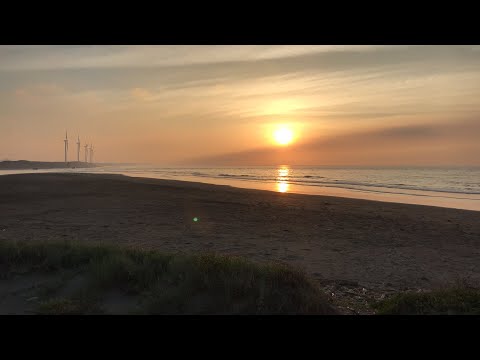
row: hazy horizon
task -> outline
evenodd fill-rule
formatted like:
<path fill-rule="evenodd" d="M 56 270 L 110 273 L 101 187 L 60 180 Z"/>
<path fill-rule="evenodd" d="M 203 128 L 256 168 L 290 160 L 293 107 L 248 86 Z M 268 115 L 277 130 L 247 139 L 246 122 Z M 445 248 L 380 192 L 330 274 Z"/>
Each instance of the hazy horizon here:
<path fill-rule="evenodd" d="M 63 140 L 67 129 L 70 143 L 69 161 L 76 160 L 76 141 L 78 135 L 82 144 L 80 160 L 84 158 L 83 145 L 94 143 L 96 163 L 139 163 L 169 166 L 270 166 L 283 164 L 309 166 L 480 166 L 480 160 L 480 103 L 480 46 L 256 46 L 0 46 L 0 160 L 63 161 Z M 291 139 L 275 139 L 274 132 L 280 127 L 288 129 Z"/>
<path fill-rule="evenodd" d="M 460 165 L 456 164 L 434 165 L 347 165 L 332 165 L 312 164 L 308 165 L 302 164 L 296 164 L 292 165 L 286 163 L 282 164 L 256 165 L 220 165 L 190 164 L 185 164 L 165 165 L 164 163 L 146 162 L 94 162 L 98 166 L 145 166 L 157 168 L 174 169 L 178 168 L 183 169 L 207 169 L 236 168 L 240 169 L 245 168 L 274 168 L 276 169 L 284 167 L 297 168 L 319 168 L 342 169 L 354 168 L 363 169 L 412 169 L 416 168 L 433 169 L 452 169 L 456 168 L 461 169 L 480 169 L 480 165 Z M 49 161 L 25 159 L 17 159 L 13 160 L 9 159 L 1 159 L 0 163 L 11 162 L 17 162 L 24 161 L 34 163 L 64 163 L 64 161 Z M 76 160 L 69 160 L 68 164 L 76 163 Z M 85 163 L 81 159 L 79 163 Z"/>

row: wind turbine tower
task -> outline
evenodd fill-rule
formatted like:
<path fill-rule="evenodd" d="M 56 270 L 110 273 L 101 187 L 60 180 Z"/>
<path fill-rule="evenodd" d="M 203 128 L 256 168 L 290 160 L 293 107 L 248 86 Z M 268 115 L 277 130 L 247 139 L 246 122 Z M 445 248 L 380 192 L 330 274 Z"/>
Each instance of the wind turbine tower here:
<path fill-rule="evenodd" d="M 84 145 L 85 151 L 85 163 L 89 162 L 88 161 L 88 144 L 86 144 Z"/>
<path fill-rule="evenodd" d="M 80 154 L 80 142 L 79 137 L 78 135 L 77 146 L 77 162 L 80 162 L 79 158 Z"/>
<path fill-rule="evenodd" d="M 64 141 L 65 145 L 65 164 L 67 161 L 68 145 L 68 140 L 67 131 L 66 132 L 66 137 Z"/>
<path fill-rule="evenodd" d="M 93 145 L 90 145 L 90 163 L 94 162 L 93 161 Z"/>

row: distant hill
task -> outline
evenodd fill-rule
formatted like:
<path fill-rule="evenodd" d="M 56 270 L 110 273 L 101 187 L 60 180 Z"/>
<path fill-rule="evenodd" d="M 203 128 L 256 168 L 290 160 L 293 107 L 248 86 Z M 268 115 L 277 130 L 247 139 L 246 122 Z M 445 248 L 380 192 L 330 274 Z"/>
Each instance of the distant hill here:
<path fill-rule="evenodd" d="M 91 163 L 79 162 L 75 161 L 64 163 L 66 162 L 40 162 L 34 161 L 21 160 L 17 161 L 4 161 L 0 162 L 0 170 L 19 170 L 42 169 L 56 169 L 79 168 L 92 168 L 97 166 Z"/>

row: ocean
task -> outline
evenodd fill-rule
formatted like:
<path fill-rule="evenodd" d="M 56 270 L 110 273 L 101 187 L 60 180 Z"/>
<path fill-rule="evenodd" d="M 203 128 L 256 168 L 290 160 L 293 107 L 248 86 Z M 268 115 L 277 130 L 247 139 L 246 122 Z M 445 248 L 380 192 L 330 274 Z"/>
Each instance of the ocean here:
<path fill-rule="evenodd" d="M 107 165 L 89 169 L 69 169 L 0 171 L 1 174 L 37 172 L 75 172 L 123 174 L 129 176 L 190 181 L 274 191 L 281 193 L 294 193 L 337 196 L 372 200 L 448 207 L 480 211 L 480 167 L 445 168 L 437 167 L 411 167 L 399 168 L 377 167 L 344 167 L 298 166 L 249 167 L 195 168 L 163 167 L 154 165 Z"/>

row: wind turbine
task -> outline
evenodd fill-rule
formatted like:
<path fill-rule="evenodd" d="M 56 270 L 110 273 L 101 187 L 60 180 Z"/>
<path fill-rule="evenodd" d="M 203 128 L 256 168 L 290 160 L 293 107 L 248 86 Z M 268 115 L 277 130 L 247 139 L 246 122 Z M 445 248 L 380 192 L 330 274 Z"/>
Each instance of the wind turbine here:
<path fill-rule="evenodd" d="M 90 145 L 90 163 L 92 163 L 93 155 L 93 145 Z"/>
<path fill-rule="evenodd" d="M 65 163 L 67 162 L 67 158 L 68 146 L 68 141 L 67 130 L 66 132 L 66 137 L 64 141 L 65 145 Z"/>
<path fill-rule="evenodd" d="M 77 146 L 77 162 L 80 162 L 79 158 L 80 154 L 80 142 L 79 137 L 78 135 Z"/>
<path fill-rule="evenodd" d="M 86 144 L 84 145 L 85 151 L 85 163 L 89 162 L 88 161 L 88 144 Z"/>

